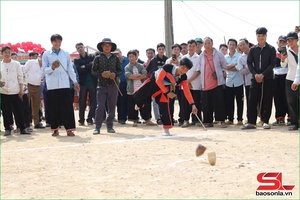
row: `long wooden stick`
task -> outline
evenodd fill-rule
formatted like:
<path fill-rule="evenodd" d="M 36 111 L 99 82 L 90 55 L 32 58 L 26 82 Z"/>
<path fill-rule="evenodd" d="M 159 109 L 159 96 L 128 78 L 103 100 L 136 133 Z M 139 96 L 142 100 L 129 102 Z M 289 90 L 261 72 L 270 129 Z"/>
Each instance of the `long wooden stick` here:
<path fill-rule="evenodd" d="M 114 78 L 113 80 L 121 96 L 123 96 L 122 92 L 120 90 L 118 85 L 115 80 Z"/>

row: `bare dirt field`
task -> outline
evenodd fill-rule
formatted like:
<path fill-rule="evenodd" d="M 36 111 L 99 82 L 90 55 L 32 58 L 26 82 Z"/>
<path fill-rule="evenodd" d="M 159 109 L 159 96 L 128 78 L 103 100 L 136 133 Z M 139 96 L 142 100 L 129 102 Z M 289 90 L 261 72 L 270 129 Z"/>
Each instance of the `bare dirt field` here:
<path fill-rule="evenodd" d="M 93 126 L 77 127 L 76 137 L 67 137 L 65 131 L 61 128 L 59 137 L 52 137 L 49 127 L 44 130 L 36 130 L 29 136 L 20 135 L 16 133 L 8 137 L 1 136 L 1 199 L 89 199 L 120 198 L 133 199 L 137 198 L 160 199 L 168 198 L 175 199 L 294 199 L 299 199 L 299 131 L 287 131 L 287 126 L 273 127 L 269 130 L 263 130 L 261 126 L 254 130 L 241 131 L 240 126 L 232 125 L 225 129 L 220 129 L 218 125 L 205 131 L 201 128 L 195 127 L 182 128 L 177 125 L 170 131 L 173 136 L 167 137 L 161 135 L 162 131 L 161 126 L 149 127 L 142 124 L 132 128 L 132 122 L 127 122 L 126 126 L 115 123 L 116 134 L 106 133 L 106 125 L 102 127 L 100 135 L 92 135 Z M 282 185 L 295 185 L 294 190 L 282 190 L 256 191 L 260 184 L 257 179 L 257 175 L 263 172 L 275 172 L 282 173 Z M 216 152 L 217 157 L 216 166 L 208 165 L 207 153 L 212 151 Z M 195 149 L 199 143 L 207 147 L 206 153 L 199 157 L 195 157 Z M 269 196 L 257 196 L 257 192 L 269 192 Z M 281 179 L 270 177 L 273 181 Z M 79 111 L 75 111 L 76 118 Z M 266 184 L 272 186 L 272 183 Z"/>

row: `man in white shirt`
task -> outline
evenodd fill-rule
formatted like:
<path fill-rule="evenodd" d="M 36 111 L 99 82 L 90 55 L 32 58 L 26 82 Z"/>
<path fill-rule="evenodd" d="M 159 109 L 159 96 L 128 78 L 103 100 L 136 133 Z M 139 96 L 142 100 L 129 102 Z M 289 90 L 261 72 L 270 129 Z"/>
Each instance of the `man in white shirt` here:
<path fill-rule="evenodd" d="M 191 93 L 198 111 L 197 115 L 199 119 L 202 119 L 201 112 L 201 91 L 200 70 L 200 63 L 199 56 L 196 52 L 196 48 L 197 44 L 195 40 L 193 39 L 192 39 L 187 42 L 188 44 L 188 54 L 187 54 L 182 58 L 186 57 L 189 58 L 192 62 L 193 63 L 193 67 L 186 73 L 189 86 Z M 183 95 L 182 94 L 181 99 L 183 108 L 182 110 L 183 114 L 184 122 L 181 127 L 183 128 L 189 126 L 189 119 L 192 111 L 192 107 L 188 102 L 185 96 Z M 192 115 L 192 125 L 200 125 L 195 115 Z"/>
<path fill-rule="evenodd" d="M 29 59 L 25 64 L 24 69 L 25 67 L 25 72 L 27 75 L 28 98 L 29 99 L 32 110 L 32 114 L 34 123 L 34 128 L 45 128 L 40 122 L 39 116 L 39 112 L 41 100 L 40 98 L 41 86 L 40 88 L 42 78 L 43 76 L 43 72 L 41 67 L 42 65 L 40 64 L 38 58 L 37 60 L 38 53 L 34 52 L 30 52 L 32 53 L 29 53 Z"/>

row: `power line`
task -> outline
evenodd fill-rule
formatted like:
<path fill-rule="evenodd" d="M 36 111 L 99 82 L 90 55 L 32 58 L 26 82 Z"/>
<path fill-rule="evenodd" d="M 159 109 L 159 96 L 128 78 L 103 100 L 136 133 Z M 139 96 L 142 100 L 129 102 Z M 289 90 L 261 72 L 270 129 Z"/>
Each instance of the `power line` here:
<path fill-rule="evenodd" d="M 204 24 L 207 28 L 208 29 L 220 40 L 222 41 L 222 37 L 221 39 L 220 36 L 214 33 L 216 32 L 212 30 L 201 18 L 202 18 L 212 25 L 213 26 L 222 32 L 229 36 L 231 35 L 227 33 L 223 30 L 222 30 L 217 26 L 209 20 L 207 19 L 196 11 L 196 10 L 192 8 L 184 2 L 182 0 L 182 4 L 183 2 L 185 6 L 189 8 L 194 15 Z"/>
<path fill-rule="evenodd" d="M 180 7 L 185 15 L 188 21 L 195 32 L 198 37 L 198 34 L 195 28 L 188 17 L 181 5 L 179 1 L 179 3 Z"/>

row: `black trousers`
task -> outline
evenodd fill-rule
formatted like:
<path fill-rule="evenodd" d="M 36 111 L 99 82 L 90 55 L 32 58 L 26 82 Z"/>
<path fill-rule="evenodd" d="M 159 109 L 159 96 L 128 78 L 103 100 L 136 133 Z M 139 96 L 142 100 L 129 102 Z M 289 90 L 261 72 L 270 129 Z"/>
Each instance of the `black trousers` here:
<path fill-rule="evenodd" d="M 285 83 L 286 81 L 286 74 L 282 74 L 284 75 L 275 75 L 273 83 L 274 83 L 274 95 L 275 113 L 275 118 L 278 119 L 283 119 L 284 121 L 285 116 L 289 113 L 288 111 L 287 100 Z"/>
<path fill-rule="evenodd" d="M 271 114 L 272 107 L 273 89 L 273 79 L 267 79 L 263 81 L 265 82 L 259 84 L 255 82 L 255 83 L 250 86 L 249 101 L 249 113 L 248 111 L 249 117 L 249 121 L 247 121 L 251 124 L 256 124 L 257 118 L 257 107 L 260 103 L 262 96 L 262 105 L 260 105 L 261 109 L 261 119 L 263 122 L 268 124 Z M 254 81 L 256 80 L 251 80 Z"/>
<path fill-rule="evenodd" d="M 125 121 L 127 120 L 128 110 L 128 106 L 127 99 L 128 101 L 127 92 L 127 83 L 125 82 L 120 82 L 119 84 L 119 88 L 123 95 L 122 97 L 120 94 L 118 95 L 117 106 L 117 110 L 118 120 L 122 120 Z"/>
<path fill-rule="evenodd" d="M 75 128 L 75 120 L 74 116 L 73 103 L 71 98 L 70 89 L 71 88 L 65 88 L 63 89 L 48 90 L 49 97 L 49 108 L 51 119 L 51 129 L 53 130 L 57 130 L 60 125 L 64 125 L 65 129 L 68 130 L 74 130 Z"/>
<path fill-rule="evenodd" d="M 250 86 L 244 86 L 246 98 L 246 103 L 247 109 L 246 114 L 248 122 L 249 120 L 249 113 L 248 115 L 249 109 L 249 100 Z"/>
<path fill-rule="evenodd" d="M 95 118 L 96 102 L 96 87 L 95 85 L 92 85 L 88 86 L 80 86 L 79 99 L 79 121 L 80 123 L 84 123 L 85 119 L 85 115 L 86 105 L 87 96 L 89 95 L 89 110 L 87 118 L 87 122 L 92 122 L 92 119 Z"/>
<path fill-rule="evenodd" d="M 202 91 L 203 109 L 203 118 L 204 118 L 203 122 L 206 123 L 211 123 L 213 122 L 214 112 L 215 114 L 215 121 L 221 121 L 221 122 L 225 121 L 225 103 L 223 91 L 223 85 L 219 86 L 217 86 L 217 87 L 211 90 L 206 91 Z"/>
<path fill-rule="evenodd" d="M 243 85 L 236 87 L 230 87 L 226 86 L 226 104 L 228 116 L 228 120 L 231 121 L 235 120 L 234 119 L 234 109 L 235 111 L 234 104 L 234 99 L 236 100 L 237 108 L 237 119 L 238 121 L 242 121 L 243 119 L 243 110 L 244 104 L 243 100 L 244 98 L 244 94 Z"/>
<path fill-rule="evenodd" d="M 201 92 L 201 90 L 190 90 L 191 93 L 196 107 L 197 107 L 198 111 L 197 116 L 198 116 L 201 121 L 202 119 L 202 114 L 201 116 L 202 109 Z M 182 110 L 184 117 L 182 118 L 186 121 L 189 121 L 192 110 L 192 107 L 188 102 L 185 96 L 183 95 L 182 95 L 181 99 L 183 106 L 183 112 Z M 198 122 L 198 120 L 194 114 L 192 114 L 192 122 Z"/>
<path fill-rule="evenodd" d="M 128 105 L 128 120 L 134 121 L 138 120 L 138 110 L 135 110 L 135 105 L 133 97 L 133 95 L 127 95 L 128 101 L 127 99 Z M 147 103 L 142 106 L 139 111 L 140 111 L 141 116 L 145 121 L 150 119 L 151 117 L 151 113 L 149 112 L 149 108 L 151 111 L 151 99 L 150 97 L 150 102 Z"/>
<path fill-rule="evenodd" d="M 292 125 L 296 125 L 298 128 L 299 124 L 299 120 L 298 122 L 299 114 L 299 89 L 298 89 L 295 91 L 294 92 L 291 88 L 291 86 L 293 82 L 294 81 L 286 80 L 286 85 L 285 83 L 286 91 L 287 101 L 289 113 L 290 115 L 290 121 Z"/>
<path fill-rule="evenodd" d="M 19 98 L 18 94 L 12 95 L 1 94 L 1 107 L 2 111 L 3 119 L 5 130 L 11 130 L 10 127 L 11 124 L 13 124 L 13 119 L 12 114 L 14 109 L 14 114 L 17 126 L 19 127 L 21 131 L 25 129 L 26 128 L 24 120 L 24 110 L 23 106 L 22 99 Z"/>

